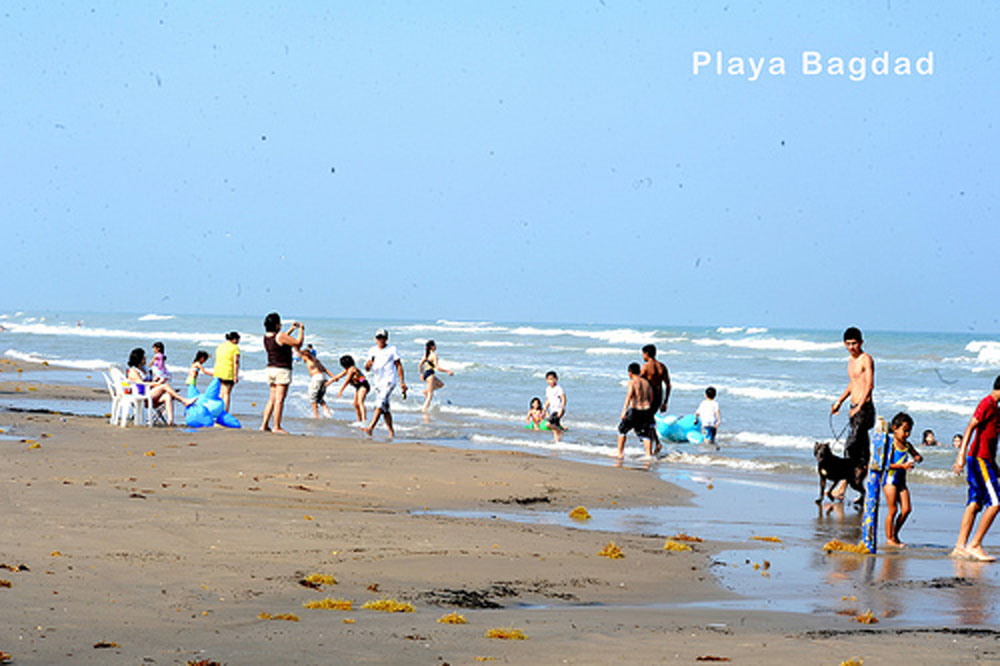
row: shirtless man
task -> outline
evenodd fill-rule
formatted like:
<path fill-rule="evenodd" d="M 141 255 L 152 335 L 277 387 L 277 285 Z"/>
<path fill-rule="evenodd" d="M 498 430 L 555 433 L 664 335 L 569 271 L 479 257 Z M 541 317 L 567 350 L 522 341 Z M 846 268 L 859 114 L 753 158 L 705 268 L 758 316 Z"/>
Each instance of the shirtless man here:
<path fill-rule="evenodd" d="M 634 429 L 636 433 L 644 443 L 647 455 L 653 455 L 652 446 L 652 440 L 655 435 L 653 389 L 650 383 L 640 375 L 640 365 L 634 362 L 628 366 L 629 382 L 618 428 L 619 435 L 617 440 L 619 460 L 623 458 L 624 447 L 628 431 Z"/>
<path fill-rule="evenodd" d="M 863 341 L 861 331 L 855 327 L 850 327 L 845 332 L 843 337 L 845 347 L 850 355 L 848 363 L 849 384 L 839 398 L 831 407 L 831 413 L 836 414 L 845 400 L 850 399 L 850 427 L 845 446 L 845 457 L 864 469 L 860 472 L 862 476 L 859 482 L 863 481 L 870 458 L 870 443 L 868 431 L 874 426 L 876 413 L 872 398 L 874 383 L 874 363 L 872 357 L 862 350 Z M 835 496 L 842 498 L 846 492 L 847 481 L 843 479 L 831 493 Z"/>
<path fill-rule="evenodd" d="M 641 369 L 641 377 L 649 381 L 652 391 L 651 405 L 654 416 L 657 409 L 665 413 L 671 389 L 669 373 L 665 365 L 656 359 L 656 347 L 652 344 L 647 344 L 642 349 L 642 355 L 644 363 Z M 655 443 L 655 454 L 659 454 L 662 448 L 655 428 L 655 418 L 652 433 L 652 438 Z"/>

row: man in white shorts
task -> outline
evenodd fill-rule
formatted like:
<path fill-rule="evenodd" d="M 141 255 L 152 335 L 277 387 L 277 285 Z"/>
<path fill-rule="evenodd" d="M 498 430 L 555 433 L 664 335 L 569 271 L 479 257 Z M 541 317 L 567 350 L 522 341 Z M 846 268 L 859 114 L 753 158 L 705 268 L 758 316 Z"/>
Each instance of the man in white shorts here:
<path fill-rule="evenodd" d="M 404 374 L 401 359 L 395 346 L 388 346 L 388 332 L 384 329 L 379 329 L 375 335 L 376 344 L 368 352 L 365 367 L 375 395 L 376 403 L 373 417 L 369 425 L 362 429 L 370 436 L 380 417 L 384 414 L 384 418 L 390 437 L 394 436 L 390 406 L 390 396 L 398 382 L 401 387 L 403 399 L 406 399 L 408 388 L 403 378 Z"/>

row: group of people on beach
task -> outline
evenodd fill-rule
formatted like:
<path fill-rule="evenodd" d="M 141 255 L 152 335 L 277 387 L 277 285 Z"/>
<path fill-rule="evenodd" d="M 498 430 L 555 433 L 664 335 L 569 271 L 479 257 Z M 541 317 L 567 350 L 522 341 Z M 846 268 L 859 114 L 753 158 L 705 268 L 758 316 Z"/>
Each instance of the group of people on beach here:
<path fill-rule="evenodd" d="M 965 470 L 968 492 L 955 546 L 951 553 L 951 557 L 990 562 L 997 559 L 984 550 L 982 543 L 1000 508 L 1000 483 L 996 461 L 997 440 L 1000 429 L 1000 375 L 993 382 L 992 391 L 980 401 L 956 445 L 957 455 L 952 468 L 957 476 Z M 836 414 L 849 399 L 849 430 L 845 447 L 845 457 L 855 463 L 860 474 L 866 474 L 871 456 L 870 429 L 874 427 L 876 414 L 873 398 L 875 368 L 873 358 L 863 350 L 863 338 L 859 328 L 851 327 L 844 332 L 844 345 L 850 357 L 848 361 L 848 386 L 831 407 L 831 413 Z M 898 412 L 888 426 L 892 434 L 892 446 L 885 462 L 885 473 L 881 481 L 887 507 L 885 522 L 886 541 L 891 546 L 904 547 L 898 533 L 913 509 L 905 474 L 924 459 L 908 440 L 915 422 L 906 412 Z M 847 483 L 845 479 L 833 490 L 834 496 L 843 499 Z M 923 440 L 928 441 L 928 432 L 933 441 L 933 432 L 925 430 Z"/>
<path fill-rule="evenodd" d="M 364 432 L 370 435 L 380 419 L 384 421 L 390 436 L 394 435 L 390 397 L 398 385 L 405 400 L 408 391 L 401 358 L 395 346 L 388 345 L 388 331 L 383 328 L 375 332 L 375 344 L 368 350 L 364 367 L 371 381 L 362 372 L 351 355 L 342 355 L 339 360 L 342 370 L 336 376 L 326 368 L 312 345 L 305 345 L 305 324 L 295 321 L 283 332 L 280 315 L 273 311 L 264 318 L 263 346 L 267 356 L 266 376 L 270 394 L 264 407 L 260 430 L 287 434 L 282 425 L 285 404 L 292 377 L 294 354 L 298 355 L 310 374 L 308 394 L 314 417 L 319 417 L 320 408 L 332 416 L 325 399 L 327 388 L 341 379 L 345 381 L 338 392 L 338 399 L 349 386 L 355 389 L 353 407 Z M 197 391 L 189 391 L 189 396 L 183 396 L 170 386 L 170 374 L 166 367 L 166 357 L 163 342 L 153 343 L 154 357 L 148 369 L 143 348 L 133 349 L 129 357 L 127 379 L 144 392 L 149 389 L 155 407 L 165 406 L 168 423 L 173 424 L 173 404 L 175 400 L 186 407 L 194 402 Z M 201 372 L 220 381 L 220 396 L 228 413 L 233 388 L 239 380 L 240 366 L 239 333 L 234 331 L 226 335 L 226 340 L 215 349 L 215 368 L 205 367 L 209 357 L 208 351 L 198 350 L 189 368 L 186 384 L 194 387 Z M 429 339 L 417 368 L 425 385 L 423 411 L 429 410 L 434 392 L 444 386 L 437 373 L 455 374 L 440 364 L 435 341 Z M 373 391 L 376 403 L 371 421 L 366 424 L 367 412 L 364 399 Z"/>
<path fill-rule="evenodd" d="M 316 418 L 321 407 L 331 416 L 324 394 L 329 386 L 344 378 L 338 397 L 349 387 L 356 389 L 353 404 L 359 424 L 369 436 L 382 419 L 390 436 L 394 436 L 391 397 L 398 385 L 405 400 L 408 390 L 402 360 L 396 347 L 388 344 L 389 332 L 382 327 L 375 332 L 375 344 L 367 351 L 363 374 L 349 354 L 340 357 L 341 372 L 334 375 L 325 367 L 312 345 L 305 346 L 305 325 L 295 321 L 283 332 L 280 315 L 272 312 L 265 317 L 263 343 L 267 356 L 268 400 L 264 408 L 260 430 L 283 433 L 282 416 L 292 375 L 293 355 L 297 353 L 310 373 L 309 398 Z M 967 474 L 968 497 L 952 556 L 987 561 L 996 559 L 983 549 L 982 541 L 1000 510 L 1000 482 L 996 462 L 997 441 L 1000 430 L 1000 377 L 996 378 L 991 393 L 981 400 L 963 433 L 952 440 L 958 452 L 952 471 Z M 656 346 L 650 343 L 641 349 L 643 363 L 633 362 L 627 366 L 628 383 L 617 429 L 617 458 L 623 458 L 627 434 L 632 431 L 641 439 L 648 456 L 658 455 L 662 448 L 656 428 L 656 413 L 666 411 L 671 391 L 670 375 L 665 365 L 656 359 Z M 853 326 L 844 332 L 843 341 L 848 354 L 848 386 L 831 406 L 830 414 L 837 414 L 845 403 L 849 403 L 849 422 L 844 454 L 862 478 L 854 479 L 861 486 L 872 456 L 869 432 L 875 425 L 876 413 L 873 399 L 875 370 L 873 357 L 864 351 L 861 331 Z M 913 509 L 906 474 L 924 459 L 909 441 L 914 422 L 906 412 L 898 412 L 891 421 L 892 445 L 881 487 L 886 500 L 885 534 L 888 545 L 904 547 L 898 535 Z M 184 397 L 171 387 L 163 342 L 156 342 L 148 369 L 144 349 L 135 347 L 129 355 L 127 378 L 149 393 L 155 405 L 165 405 L 168 422 L 173 423 L 173 402 L 187 406 L 194 402 L 195 389 Z M 239 380 L 240 366 L 239 333 L 232 331 L 216 349 L 214 368 L 207 368 L 208 353 L 199 349 L 190 366 L 185 384 L 194 387 L 201 372 L 214 377 L 220 381 L 220 396 L 228 412 L 233 388 Z M 554 369 L 546 373 L 545 399 L 531 398 L 526 427 L 550 430 L 558 443 L 565 432 L 563 421 L 569 399 Z M 422 411 L 429 409 L 434 392 L 444 386 L 437 373 L 454 374 L 440 365 L 434 340 L 428 340 L 418 366 L 425 398 Z M 695 414 L 708 442 L 714 443 L 721 416 L 714 387 L 709 387 Z M 365 399 L 370 392 L 376 397 L 372 419 L 366 423 Z M 831 499 L 843 501 L 848 481 L 844 480 L 831 491 Z M 937 445 L 931 430 L 923 432 L 924 445 Z"/>

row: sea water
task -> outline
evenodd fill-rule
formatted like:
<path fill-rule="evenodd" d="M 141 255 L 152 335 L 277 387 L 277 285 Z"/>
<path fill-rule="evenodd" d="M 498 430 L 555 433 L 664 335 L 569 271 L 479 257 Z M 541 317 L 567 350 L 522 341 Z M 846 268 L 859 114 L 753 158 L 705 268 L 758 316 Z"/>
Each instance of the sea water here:
<path fill-rule="evenodd" d="M 709 385 L 716 387 L 723 419 L 716 446 L 683 444 L 669 445 L 666 461 L 697 467 L 803 474 L 815 468 L 811 447 L 818 441 L 842 442 L 848 407 L 831 418 L 830 406 L 846 387 L 847 354 L 841 341 L 843 331 L 774 329 L 753 326 L 687 327 L 432 320 L 406 321 L 305 318 L 306 338 L 332 373 L 340 372 L 339 357 L 349 353 L 362 365 L 376 329 L 386 326 L 401 355 L 410 392 L 405 401 L 397 388 L 393 401 L 397 438 L 473 447 L 500 447 L 605 459 L 615 454 L 616 427 L 624 398 L 628 362 L 641 362 L 641 346 L 653 342 L 670 373 L 672 388 L 667 413 L 681 415 L 694 412 Z M 143 347 L 151 358 L 151 343 L 163 341 L 175 388 L 182 389 L 188 366 L 198 348 L 212 352 L 230 329 L 241 332 L 241 380 L 234 390 L 233 411 L 247 426 L 256 427 L 268 392 L 265 376 L 266 357 L 262 344 L 262 316 L 199 316 L 162 313 L 129 314 L 0 312 L 0 352 L 7 358 L 49 362 L 51 369 L 37 380 L 104 387 L 100 372 L 113 364 L 123 368 L 132 347 Z M 875 402 L 879 415 L 889 420 L 897 411 L 907 411 L 915 420 L 913 441 L 927 459 L 910 476 L 915 482 L 959 484 L 948 469 L 954 457 L 950 438 L 963 430 L 976 405 L 1000 371 L 1000 335 L 865 331 L 865 350 L 875 358 Z M 298 360 L 286 407 L 287 429 L 318 435 L 357 435 L 351 387 L 337 400 L 337 382 L 327 394 L 334 418 L 314 420 L 307 396 L 308 373 Z M 555 370 L 568 398 L 565 438 L 557 445 L 549 432 L 525 430 L 525 417 L 531 397 L 544 397 L 546 371 Z M 436 340 L 441 366 L 455 374 L 437 373 L 444 383 L 426 417 L 420 411 L 423 400 L 417 366 L 428 338 Z M 922 449 L 919 433 L 932 428 L 943 446 Z M 625 456 L 639 458 L 643 449 L 632 434 Z M 286 325 L 295 313 L 285 313 Z"/>

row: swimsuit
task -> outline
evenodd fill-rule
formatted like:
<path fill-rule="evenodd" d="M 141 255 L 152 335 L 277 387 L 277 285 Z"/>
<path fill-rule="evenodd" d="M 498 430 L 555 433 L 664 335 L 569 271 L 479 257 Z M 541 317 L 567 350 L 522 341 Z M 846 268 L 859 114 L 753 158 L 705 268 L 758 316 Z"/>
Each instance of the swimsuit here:
<path fill-rule="evenodd" d="M 899 450 L 894 444 L 890 449 L 889 459 L 884 480 L 882 485 L 892 485 L 901 490 L 907 489 L 906 476 L 906 469 L 891 469 L 888 465 L 907 463 L 911 458 L 909 447 L 903 450 Z"/>
<path fill-rule="evenodd" d="M 640 409 L 629 407 L 626 412 L 625 416 L 620 422 L 618 428 L 618 432 L 623 435 L 633 429 L 640 438 L 647 439 L 651 439 L 650 429 L 654 422 L 655 416 L 655 412 L 652 408 Z"/>
<path fill-rule="evenodd" d="M 357 392 L 363 388 L 370 391 L 370 386 L 367 380 L 360 371 L 356 371 L 353 377 L 349 381 L 349 385 L 354 387 Z"/>
<path fill-rule="evenodd" d="M 426 362 L 427 368 L 423 371 L 422 376 L 422 380 L 426 381 L 427 379 L 435 374 L 434 362 L 427 359 Z"/>

